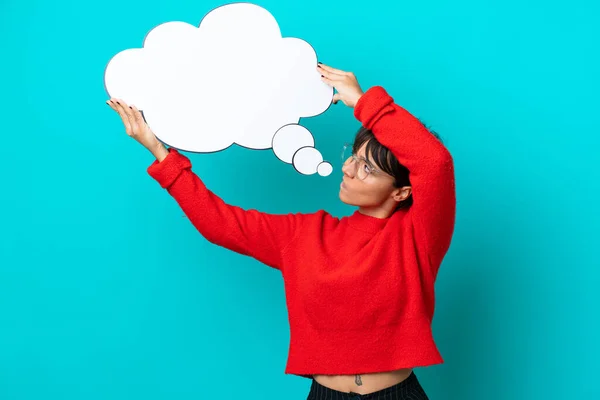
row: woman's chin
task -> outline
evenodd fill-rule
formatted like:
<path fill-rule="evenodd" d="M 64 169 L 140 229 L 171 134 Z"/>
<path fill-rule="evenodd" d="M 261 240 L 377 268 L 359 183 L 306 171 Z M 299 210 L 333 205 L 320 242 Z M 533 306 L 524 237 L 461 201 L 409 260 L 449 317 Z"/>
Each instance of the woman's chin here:
<path fill-rule="evenodd" d="M 344 189 L 340 189 L 339 193 L 339 197 L 342 202 L 346 204 L 353 205 L 348 199 Z"/>

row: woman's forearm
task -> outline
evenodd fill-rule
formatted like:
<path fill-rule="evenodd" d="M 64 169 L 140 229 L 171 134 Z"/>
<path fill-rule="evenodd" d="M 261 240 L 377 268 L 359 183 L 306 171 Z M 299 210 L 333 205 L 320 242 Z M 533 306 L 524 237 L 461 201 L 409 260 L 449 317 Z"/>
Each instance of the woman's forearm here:
<path fill-rule="evenodd" d="M 164 144 L 159 141 L 153 146 L 153 147 L 149 149 L 156 159 L 160 162 L 162 162 L 166 157 L 169 153 L 167 148 L 164 145 Z"/>
<path fill-rule="evenodd" d="M 296 237 L 297 229 L 301 224 L 295 214 L 268 214 L 251 209 L 247 210 L 226 203 L 218 196 L 207 188 L 204 183 L 192 170 L 191 161 L 173 147 L 165 151 L 167 156 L 161 159 L 165 153 L 157 147 L 153 152 L 157 158 L 148 168 L 148 172 L 177 202 L 189 220 L 206 239 L 213 243 L 242 254 L 247 255 L 278 269 L 282 267 L 282 251 Z"/>

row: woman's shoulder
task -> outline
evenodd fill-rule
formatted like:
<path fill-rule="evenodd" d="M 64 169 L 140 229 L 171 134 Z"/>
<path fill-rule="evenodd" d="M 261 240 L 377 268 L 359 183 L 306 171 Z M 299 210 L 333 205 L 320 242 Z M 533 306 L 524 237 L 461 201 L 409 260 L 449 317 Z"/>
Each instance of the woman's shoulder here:
<path fill-rule="evenodd" d="M 327 211 L 323 209 L 319 209 L 319 210 L 307 212 L 306 211 L 292 212 L 291 214 L 301 218 L 313 220 L 321 220 L 332 221 L 336 220 L 339 221 L 339 219 Z"/>
<path fill-rule="evenodd" d="M 304 227 L 317 226 L 329 226 L 329 227 L 337 225 L 341 219 L 333 215 L 329 212 L 323 209 L 320 209 L 315 211 L 309 212 L 301 211 L 303 212 L 294 212 L 289 214 L 294 216 L 300 225 Z"/>

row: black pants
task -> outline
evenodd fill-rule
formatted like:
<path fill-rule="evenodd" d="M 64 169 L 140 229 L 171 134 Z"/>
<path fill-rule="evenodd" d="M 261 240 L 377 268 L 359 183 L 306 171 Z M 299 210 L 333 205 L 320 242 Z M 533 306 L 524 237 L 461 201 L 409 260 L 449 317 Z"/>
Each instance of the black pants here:
<path fill-rule="evenodd" d="M 413 371 L 409 377 L 403 381 L 395 385 L 378 391 L 363 395 L 355 393 L 342 392 L 323 386 L 313 379 L 309 394 L 307 400 L 429 400 Z"/>

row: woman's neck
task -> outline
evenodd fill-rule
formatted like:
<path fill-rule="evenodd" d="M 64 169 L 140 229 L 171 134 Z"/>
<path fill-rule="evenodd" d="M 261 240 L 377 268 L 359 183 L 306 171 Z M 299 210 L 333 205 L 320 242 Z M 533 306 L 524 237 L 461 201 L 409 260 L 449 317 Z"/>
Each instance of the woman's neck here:
<path fill-rule="evenodd" d="M 384 219 L 388 218 L 392 215 L 393 211 L 393 210 L 388 207 L 380 206 L 376 207 L 359 207 L 358 211 L 362 214 L 376 218 Z"/>

